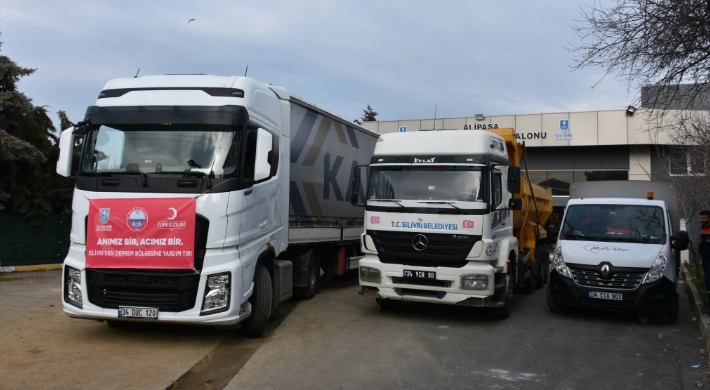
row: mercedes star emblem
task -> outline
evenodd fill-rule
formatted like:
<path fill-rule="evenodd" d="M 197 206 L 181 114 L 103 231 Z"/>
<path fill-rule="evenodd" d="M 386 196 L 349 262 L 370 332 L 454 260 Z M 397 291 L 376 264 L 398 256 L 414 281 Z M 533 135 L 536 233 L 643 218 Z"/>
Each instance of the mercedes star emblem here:
<path fill-rule="evenodd" d="M 428 246 L 428 240 L 425 235 L 419 234 L 412 239 L 412 243 L 413 247 L 416 251 L 424 251 Z"/>

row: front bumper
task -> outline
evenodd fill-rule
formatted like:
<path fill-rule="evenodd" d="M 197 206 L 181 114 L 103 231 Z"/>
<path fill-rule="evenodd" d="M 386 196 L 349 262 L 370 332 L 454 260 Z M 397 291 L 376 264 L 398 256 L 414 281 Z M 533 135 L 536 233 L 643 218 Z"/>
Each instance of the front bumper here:
<path fill-rule="evenodd" d="M 650 314 L 665 311 L 672 305 L 676 287 L 673 282 L 664 277 L 655 282 L 641 285 L 634 290 L 611 289 L 582 286 L 575 283 L 573 279 L 565 277 L 553 269 L 550 274 L 549 286 L 551 298 L 559 305 L 566 307 L 574 307 L 635 314 Z M 623 300 L 610 300 L 594 298 L 590 298 L 590 291 L 604 292 L 622 294 Z"/>
<path fill-rule="evenodd" d="M 506 274 L 502 273 L 496 274 L 494 268 L 487 263 L 479 264 L 471 262 L 460 268 L 438 267 L 425 267 L 382 263 L 377 256 L 367 255 L 359 262 L 360 267 L 367 267 L 374 268 L 380 271 L 382 277 L 380 283 L 368 282 L 360 279 L 361 294 L 368 297 L 397 300 L 480 307 L 501 307 L 505 304 L 506 280 Z M 486 290 L 467 290 L 461 289 L 461 276 L 467 274 L 488 275 L 488 286 Z M 436 272 L 436 280 L 409 279 L 402 276 L 405 269 L 415 271 Z"/>
<path fill-rule="evenodd" d="M 237 249 L 207 250 L 203 268 L 200 273 L 193 306 L 185 310 L 175 312 L 159 310 L 157 321 L 187 324 L 218 325 L 235 325 L 250 315 L 250 305 L 246 305 L 246 310 L 242 310 L 242 296 L 240 292 L 242 287 L 242 266 Z M 81 288 L 83 303 L 81 308 L 67 301 L 64 292 L 66 285 L 66 272 L 63 272 L 62 289 L 62 295 L 63 311 L 71 317 L 76 318 L 100 320 L 118 320 L 118 309 L 113 307 L 101 307 L 89 301 L 89 297 L 87 271 L 85 267 L 84 246 L 73 244 L 70 248 L 63 265 L 64 271 L 68 265 L 75 269 L 81 270 Z M 231 272 L 230 288 L 231 294 L 229 308 L 225 311 L 212 314 L 200 315 L 208 276 L 225 272 Z M 120 319 L 124 321 L 152 321 L 139 319 Z M 135 270 L 140 272 L 145 270 Z M 249 296 L 250 292 L 244 296 Z"/>

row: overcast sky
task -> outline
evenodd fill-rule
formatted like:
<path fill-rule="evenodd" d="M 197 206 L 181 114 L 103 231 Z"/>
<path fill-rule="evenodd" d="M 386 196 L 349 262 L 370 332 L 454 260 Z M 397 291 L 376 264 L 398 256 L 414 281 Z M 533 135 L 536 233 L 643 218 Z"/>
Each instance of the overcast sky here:
<path fill-rule="evenodd" d="M 113 0 L 5 0 L 0 3 L 0 39 L 3 53 L 21 66 L 37 69 L 36 73 L 22 79 L 18 87 L 38 105 L 46 106 L 56 124 L 56 111 L 65 110 L 73 122 L 82 120 L 87 106 L 94 104 L 100 90 L 109 79 L 134 76 L 140 67 L 140 75 L 175 73 L 202 73 L 218 75 L 243 75 L 248 65 L 248 76 L 286 88 L 296 95 L 351 120 L 362 117 L 363 109 L 370 103 L 380 120 L 434 118 L 454 116 L 528 114 L 625 108 L 637 98 L 638 90 L 629 90 L 626 80 L 609 77 L 602 80 L 601 68 L 570 71 L 576 55 L 565 49 L 578 41 L 571 26 L 580 18 L 580 6 L 593 0 L 291 0 Z"/>

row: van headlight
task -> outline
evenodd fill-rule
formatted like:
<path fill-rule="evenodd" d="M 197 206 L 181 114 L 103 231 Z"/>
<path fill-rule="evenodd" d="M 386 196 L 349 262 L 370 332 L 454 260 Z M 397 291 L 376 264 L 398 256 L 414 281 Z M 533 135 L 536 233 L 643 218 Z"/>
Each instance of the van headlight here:
<path fill-rule="evenodd" d="M 556 247 L 555 254 L 553 258 L 553 267 L 563 276 L 570 278 L 572 278 L 571 272 L 569 268 L 565 263 L 561 251 L 561 247 Z"/>
<path fill-rule="evenodd" d="M 667 264 L 667 257 L 662 253 L 660 253 L 654 261 L 650 269 L 646 274 L 641 284 L 650 283 L 656 281 L 663 277 Z"/>
<path fill-rule="evenodd" d="M 216 274 L 207 276 L 207 280 L 201 315 L 212 314 L 218 312 L 225 311 L 229 308 L 230 272 Z"/>
<path fill-rule="evenodd" d="M 64 285 L 64 295 L 65 301 L 79 308 L 83 308 L 83 299 L 81 287 L 81 270 L 69 266 L 65 266 Z"/>

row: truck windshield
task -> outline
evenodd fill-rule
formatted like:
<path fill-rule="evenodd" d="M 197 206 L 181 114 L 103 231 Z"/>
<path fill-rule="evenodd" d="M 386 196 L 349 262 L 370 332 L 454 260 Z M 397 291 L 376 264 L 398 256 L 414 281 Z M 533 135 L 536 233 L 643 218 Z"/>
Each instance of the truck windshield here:
<path fill-rule="evenodd" d="M 588 240 L 618 242 L 627 242 L 661 244 L 666 242 L 664 213 L 662 208 L 657 206 L 627 205 L 572 205 L 568 207 L 562 227 L 561 239 L 572 240 Z"/>
<path fill-rule="evenodd" d="M 201 125 L 179 125 L 175 126 L 147 125 L 101 126 L 87 134 L 82 165 L 82 173 L 94 174 L 99 173 L 137 172 L 148 173 L 170 173 L 201 172 L 211 177 L 222 178 L 234 172 L 237 166 L 237 138 L 233 127 L 229 126 L 199 124 Z"/>
<path fill-rule="evenodd" d="M 391 199 L 404 200 L 466 201 L 471 202 L 485 202 L 485 197 L 481 190 L 482 167 L 464 166 L 385 166 L 383 167 L 373 167 L 371 175 L 367 198 L 369 200 L 387 200 Z"/>

